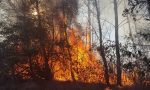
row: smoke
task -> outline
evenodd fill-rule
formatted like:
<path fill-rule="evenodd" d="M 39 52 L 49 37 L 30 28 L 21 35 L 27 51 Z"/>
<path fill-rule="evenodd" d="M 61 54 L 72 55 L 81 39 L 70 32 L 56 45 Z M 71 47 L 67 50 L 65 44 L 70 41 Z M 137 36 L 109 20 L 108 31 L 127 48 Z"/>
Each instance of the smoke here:
<path fill-rule="evenodd" d="M 78 11 L 78 0 L 47 0 L 46 3 L 45 3 L 48 8 L 49 8 L 50 12 L 56 13 L 60 13 L 58 12 L 63 11 L 63 13 L 72 18 L 77 15 Z"/>

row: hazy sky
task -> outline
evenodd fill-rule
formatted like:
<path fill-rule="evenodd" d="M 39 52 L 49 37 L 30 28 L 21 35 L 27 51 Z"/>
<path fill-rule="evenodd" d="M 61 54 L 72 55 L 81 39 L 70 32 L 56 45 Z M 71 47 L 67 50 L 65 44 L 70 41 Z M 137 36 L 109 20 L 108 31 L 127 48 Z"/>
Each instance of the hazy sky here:
<path fill-rule="evenodd" d="M 101 10 L 100 9 L 101 13 L 101 22 L 102 28 L 104 32 L 104 36 L 103 36 L 106 40 L 110 34 L 110 39 L 113 40 L 115 40 L 114 27 L 114 9 L 113 0 L 100 0 L 100 5 L 99 3 Z M 122 42 L 123 40 L 124 35 L 128 35 L 129 30 L 128 28 L 129 26 L 127 22 L 127 18 L 123 17 L 122 14 L 125 7 L 124 0 L 117 0 L 119 1 L 118 11 L 119 25 L 120 23 L 119 27 L 120 39 Z M 81 5 L 82 6 L 79 10 L 79 15 L 78 19 L 80 20 L 78 20 L 81 24 L 82 22 L 84 27 L 85 26 L 87 22 L 87 17 L 88 17 L 87 13 L 87 9 L 86 6 L 82 5 L 81 3 L 84 3 L 84 0 L 79 0 Z M 97 17 L 93 16 L 92 20 L 92 24 L 96 24 L 96 22 L 97 24 L 96 19 L 95 20 L 93 19 Z M 134 28 L 134 26 L 135 25 L 131 24 L 131 27 Z M 98 29 L 97 27 L 96 30 Z"/>
<path fill-rule="evenodd" d="M 110 34 L 110 39 L 113 40 L 114 40 L 114 25 L 113 27 L 114 23 L 114 9 L 113 0 L 100 0 L 100 5 L 99 3 L 101 10 L 101 20 L 102 28 L 104 32 L 104 37 L 105 39 L 109 37 Z M 123 21 L 125 21 L 120 25 L 121 27 L 119 29 L 120 36 L 121 42 L 123 38 L 121 37 L 124 36 L 126 34 L 128 34 L 128 25 L 127 20 L 124 19 L 127 19 L 123 17 L 122 14 L 125 4 L 124 6 L 124 0 L 118 0 L 119 2 L 118 10 L 119 12 L 119 23 Z M 87 19 L 88 15 L 87 14 L 87 9 L 85 5 L 84 6 L 84 1 L 88 1 L 86 0 L 79 0 L 79 11 L 78 22 L 82 24 L 84 28 L 85 27 L 87 26 Z M 5 18 L 3 13 L 1 9 L 0 10 L 0 20 L 4 20 L 4 18 Z M 92 24 L 95 25 L 97 24 L 96 19 L 96 18 L 94 15 L 92 18 Z M 98 28 L 94 27 L 97 28 L 94 30 L 98 30 Z M 126 24 L 124 24 L 125 22 Z M 133 25 L 132 27 L 134 27 Z M 94 9 L 93 10 L 94 12 Z"/>

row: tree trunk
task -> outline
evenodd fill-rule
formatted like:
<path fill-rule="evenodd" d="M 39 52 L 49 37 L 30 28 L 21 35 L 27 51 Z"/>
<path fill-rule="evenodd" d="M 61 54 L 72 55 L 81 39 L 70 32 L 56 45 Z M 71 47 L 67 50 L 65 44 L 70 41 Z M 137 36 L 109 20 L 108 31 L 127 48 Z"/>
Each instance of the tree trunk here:
<path fill-rule="evenodd" d="M 69 56 L 69 61 L 70 59 L 69 64 L 70 72 L 72 80 L 73 81 L 75 82 L 76 80 L 74 75 L 74 71 L 72 65 L 73 67 L 73 62 L 71 53 L 70 48 L 71 47 L 67 47 L 67 52 Z M 63 30 L 62 34 L 63 32 L 63 36 L 64 42 L 68 45 L 66 46 L 70 46 L 67 35 L 67 23 L 63 22 L 62 21 L 63 25 L 62 24 L 63 28 L 62 30 Z M 63 6 L 63 13 L 64 17 L 67 17 L 67 15 L 64 8 L 65 6 L 64 4 Z M 64 46 L 63 48 L 65 48 Z"/>
<path fill-rule="evenodd" d="M 97 18 L 99 30 L 99 32 L 100 40 L 99 38 L 100 46 L 99 52 L 102 58 L 104 64 L 104 68 L 105 74 L 104 73 L 106 83 L 107 85 L 111 84 L 109 82 L 109 77 L 108 70 L 107 61 L 105 55 L 103 44 L 102 35 L 102 31 L 100 19 L 100 10 L 97 3 L 97 0 L 95 0 L 95 5 L 97 14 Z"/>
<path fill-rule="evenodd" d="M 27 8 L 26 7 L 24 4 L 28 3 L 26 2 L 21 2 L 23 3 L 22 6 L 21 10 L 22 10 L 23 17 L 22 21 L 23 19 L 22 28 L 23 32 L 22 35 L 24 39 L 24 42 L 23 40 L 25 47 L 23 48 L 27 51 L 26 52 L 28 59 L 29 64 L 30 74 L 32 79 L 35 79 L 35 77 L 33 69 L 32 58 L 32 54 L 31 56 L 29 51 L 30 45 L 30 40 L 28 32 L 27 22 L 26 17 L 27 19 L 26 12 L 23 8 Z M 19 17 L 18 16 L 18 18 L 19 18 Z"/>
<path fill-rule="evenodd" d="M 121 68 L 120 55 L 120 50 L 119 43 L 119 39 L 118 26 L 118 9 L 117 2 L 118 1 L 114 0 L 114 7 L 115 21 L 115 36 L 116 50 L 117 64 L 117 85 L 121 85 L 121 72 L 122 74 Z"/>
<path fill-rule="evenodd" d="M 89 48 L 91 49 L 92 40 L 91 39 L 92 34 L 91 27 L 91 18 L 90 5 L 90 0 L 88 0 L 88 23 L 89 27 L 88 28 L 90 37 L 89 44 Z"/>
<path fill-rule="evenodd" d="M 44 42 L 45 38 L 43 37 L 46 37 L 46 33 L 45 35 L 46 31 L 45 33 L 44 30 L 42 28 L 41 20 L 41 16 L 39 10 L 39 4 L 38 0 L 35 1 L 36 6 L 36 10 L 38 15 L 38 28 L 37 28 L 39 31 L 39 40 L 41 48 L 42 56 L 43 54 L 45 65 L 44 63 L 45 69 L 45 80 L 49 80 L 52 81 L 53 75 L 51 70 L 49 66 L 49 62 L 48 64 L 49 60 L 49 56 L 48 58 L 49 54 L 48 56 L 45 49 L 45 43 L 47 42 Z"/>

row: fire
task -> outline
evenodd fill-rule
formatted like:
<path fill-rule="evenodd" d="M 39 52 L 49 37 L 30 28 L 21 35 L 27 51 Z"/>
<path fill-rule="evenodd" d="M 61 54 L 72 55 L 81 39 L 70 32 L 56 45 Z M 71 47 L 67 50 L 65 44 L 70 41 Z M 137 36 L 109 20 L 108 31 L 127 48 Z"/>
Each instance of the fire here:
<path fill-rule="evenodd" d="M 38 14 L 37 11 L 33 11 L 32 14 L 32 15 L 36 16 Z"/>
<path fill-rule="evenodd" d="M 73 29 L 69 29 L 71 30 L 68 30 L 69 40 L 69 42 L 72 48 L 71 49 L 71 57 L 72 55 L 71 59 L 73 64 L 72 65 L 74 77 L 76 81 L 87 82 L 89 83 L 94 82 L 96 83 L 104 81 L 103 80 L 103 73 L 102 66 L 101 66 L 96 58 L 92 52 L 88 51 L 88 49 L 86 48 L 84 43 L 76 32 L 78 30 Z M 61 67 L 61 62 L 59 61 L 57 62 L 55 62 L 55 67 L 54 71 L 56 71 L 60 69 L 60 71 L 59 71 L 54 74 L 54 78 L 57 80 L 64 81 L 68 81 L 68 80 L 72 81 L 72 79 L 70 73 L 69 66 L 68 67 L 68 69 L 67 67 L 67 65 L 69 65 L 69 63 L 70 62 L 67 62 L 66 67 L 67 69 L 66 69 L 64 72 L 62 68 L 65 68 L 63 67 Z"/>
<path fill-rule="evenodd" d="M 76 28 L 66 28 L 65 29 L 67 29 L 65 33 L 64 27 L 54 27 L 54 30 L 53 37 L 51 32 L 49 36 L 51 43 L 52 39 L 54 39 L 52 43 L 54 44 L 54 45 L 51 51 L 51 55 L 49 58 L 49 68 L 52 70 L 53 74 L 53 79 L 59 81 L 77 81 L 87 83 L 105 83 L 104 76 L 104 72 L 102 64 L 99 59 L 95 54 L 95 53 L 88 49 L 90 49 L 89 41 L 90 39 L 91 38 L 89 34 L 86 34 L 85 38 L 81 38 L 81 35 L 77 32 L 81 32 Z M 33 69 L 34 67 L 33 72 L 37 74 L 36 77 L 42 79 L 42 75 L 44 67 L 44 57 L 43 57 L 39 54 L 35 55 L 37 56 L 32 57 Z M 32 75 L 28 74 L 31 72 L 29 62 L 27 62 L 27 63 L 14 66 L 15 70 L 15 74 L 21 75 L 20 76 L 24 79 L 30 79 Z M 133 81 L 129 79 L 127 75 L 123 71 L 123 78 L 122 78 L 124 86 L 125 85 L 130 85 L 134 82 Z M 65 24 L 67 23 L 67 19 L 62 15 L 60 13 L 60 15 L 57 19 L 61 20 L 59 21 L 55 20 L 55 18 L 53 22 L 55 24 L 53 25 L 60 26 L 56 23 L 60 22 Z M 111 84 L 115 84 L 116 82 L 116 75 L 114 74 L 110 74 L 110 82 Z M 32 14 L 37 16 L 37 12 L 33 12 Z M 47 52 L 49 48 L 50 47 L 46 47 Z M 86 42 L 85 44 L 85 39 L 86 37 Z"/>
<path fill-rule="evenodd" d="M 55 57 L 55 60 L 49 60 L 49 65 L 50 67 L 53 71 L 54 76 L 54 80 L 63 81 L 73 81 L 71 74 L 72 71 L 74 75 L 74 79 L 77 81 L 88 83 L 97 83 L 102 82 L 100 83 L 105 83 L 104 76 L 104 72 L 102 64 L 95 55 L 96 54 L 91 51 L 89 51 L 89 48 L 85 47 L 86 45 L 77 32 L 79 30 L 73 29 L 69 29 L 67 30 L 68 36 L 68 40 L 70 44 L 71 49 L 70 50 L 71 58 L 65 60 L 65 57 L 67 57 L 67 55 L 63 56 L 63 54 L 60 55 L 58 59 L 58 57 Z M 28 79 L 30 78 L 29 69 L 29 65 L 28 63 L 26 64 L 20 64 L 19 66 L 15 66 L 16 70 L 15 73 L 18 74 L 24 78 L 22 79 Z M 132 85 L 133 83 L 133 81 L 129 79 L 129 78 L 125 72 L 123 72 L 122 79 L 123 85 Z M 34 63 L 37 63 L 39 68 L 44 64 L 43 58 L 38 55 L 38 56 L 34 57 L 39 59 L 37 61 L 33 60 Z M 116 82 L 116 74 L 112 73 L 114 74 L 110 74 L 110 82 L 111 84 L 115 84 Z M 60 51 L 60 47 L 56 46 L 55 45 L 54 49 L 57 54 Z M 66 50 L 62 53 L 65 53 L 67 48 L 64 49 Z M 64 58 L 64 60 L 60 59 L 63 58 Z M 66 54 L 68 54 L 67 52 Z M 20 73 L 21 71 L 21 75 Z"/>

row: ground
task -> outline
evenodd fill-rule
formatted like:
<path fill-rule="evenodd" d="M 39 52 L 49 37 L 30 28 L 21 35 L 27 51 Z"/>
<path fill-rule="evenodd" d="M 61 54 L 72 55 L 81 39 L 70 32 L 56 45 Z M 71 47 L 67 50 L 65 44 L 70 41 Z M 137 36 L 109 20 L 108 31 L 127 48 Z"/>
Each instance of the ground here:
<path fill-rule="evenodd" d="M 130 87 L 121 87 L 113 86 L 107 87 L 106 85 L 102 84 L 86 83 L 79 82 L 75 82 L 65 81 L 66 82 L 56 81 L 51 82 L 43 81 L 24 81 L 20 83 L 21 82 L 16 82 L 12 81 L 8 83 L 5 83 L 1 84 L 0 89 L 1 90 L 150 90 L 150 85 L 149 87 L 147 86 L 148 87 L 143 87 L 139 85 Z"/>

